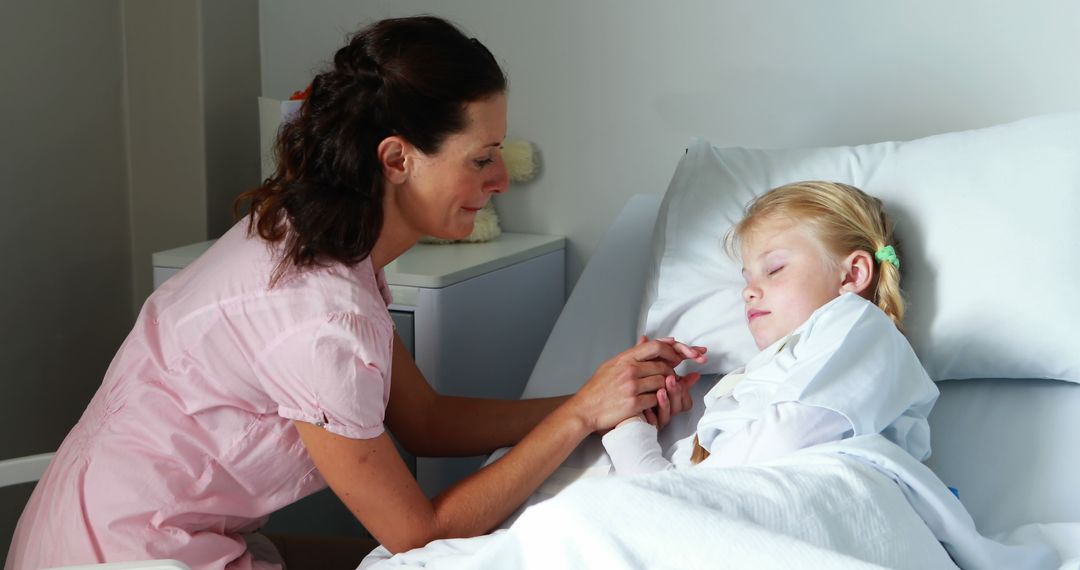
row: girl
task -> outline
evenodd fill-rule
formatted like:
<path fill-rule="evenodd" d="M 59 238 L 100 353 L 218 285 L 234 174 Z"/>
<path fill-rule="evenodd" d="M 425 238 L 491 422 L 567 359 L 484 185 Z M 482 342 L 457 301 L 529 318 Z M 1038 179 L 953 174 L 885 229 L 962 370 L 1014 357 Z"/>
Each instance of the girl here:
<path fill-rule="evenodd" d="M 748 464 L 781 456 L 809 446 L 868 433 L 880 433 L 922 461 L 929 456 L 929 429 L 926 418 L 939 393 L 901 332 L 904 306 L 899 287 L 900 261 L 893 245 L 892 227 L 880 201 L 847 184 L 805 181 L 773 189 L 755 200 L 728 237 L 729 250 L 740 250 L 746 284 L 743 293 L 748 326 L 761 352 L 743 368 L 726 376 L 704 396 L 706 409 L 694 435 L 676 443 L 664 456 L 657 441 L 654 417 L 649 412 L 627 419 L 602 439 L 618 474 L 628 474 L 654 471 L 694 464 L 721 466 Z"/>

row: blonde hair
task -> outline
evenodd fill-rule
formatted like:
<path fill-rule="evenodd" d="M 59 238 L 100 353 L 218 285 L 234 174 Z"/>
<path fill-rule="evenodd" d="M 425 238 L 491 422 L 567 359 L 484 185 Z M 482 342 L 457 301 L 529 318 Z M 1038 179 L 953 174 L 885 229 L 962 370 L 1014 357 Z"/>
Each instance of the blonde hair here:
<path fill-rule="evenodd" d="M 879 249 L 889 245 L 898 249 L 893 233 L 893 224 L 885 212 L 881 201 L 852 186 L 834 182 L 806 181 L 786 185 L 775 188 L 758 197 L 748 207 L 742 220 L 733 227 L 726 240 L 728 251 L 734 254 L 743 240 L 766 220 L 789 220 L 805 225 L 828 251 L 838 256 L 845 256 L 855 251 L 866 251 L 873 257 Z M 900 286 L 900 273 L 898 267 L 889 262 L 879 262 L 869 289 L 871 299 L 889 318 L 902 333 L 905 304 Z M 709 452 L 701 447 L 695 435 L 692 463 L 696 464 L 708 457 Z"/>
<path fill-rule="evenodd" d="M 807 181 L 780 186 L 758 197 L 747 208 L 744 218 L 731 229 L 728 241 L 729 248 L 737 248 L 741 241 L 765 220 L 786 219 L 802 224 L 832 253 L 841 257 L 860 250 L 874 256 L 877 251 L 886 246 L 897 248 L 893 234 L 893 224 L 885 212 L 881 201 L 852 186 L 833 182 Z M 900 273 L 898 267 L 889 262 L 879 262 L 870 289 L 870 298 L 893 322 L 902 332 L 905 304 L 900 286 Z"/>

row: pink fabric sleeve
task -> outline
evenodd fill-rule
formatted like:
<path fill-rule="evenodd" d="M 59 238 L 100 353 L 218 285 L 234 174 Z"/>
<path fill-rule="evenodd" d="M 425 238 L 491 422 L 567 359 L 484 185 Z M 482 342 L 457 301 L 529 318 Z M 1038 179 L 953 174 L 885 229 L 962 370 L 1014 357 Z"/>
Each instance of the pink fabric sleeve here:
<path fill-rule="evenodd" d="M 259 380 L 269 396 L 278 406 L 277 414 L 284 418 L 312 423 L 336 434 L 353 439 L 366 439 L 376 437 L 384 431 L 383 420 L 389 396 L 393 336 L 391 328 L 360 315 L 336 312 L 323 319 L 305 322 L 284 333 L 259 355 L 256 365 Z"/>

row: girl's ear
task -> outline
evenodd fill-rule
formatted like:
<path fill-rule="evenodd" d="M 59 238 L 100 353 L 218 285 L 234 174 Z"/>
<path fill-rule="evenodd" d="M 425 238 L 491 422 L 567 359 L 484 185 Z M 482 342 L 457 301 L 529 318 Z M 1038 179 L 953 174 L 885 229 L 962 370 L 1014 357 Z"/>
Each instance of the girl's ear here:
<path fill-rule="evenodd" d="M 848 255 L 841 263 L 842 278 L 840 293 L 851 292 L 862 295 L 867 291 L 873 280 L 875 268 L 873 256 L 869 252 L 858 250 Z"/>
<path fill-rule="evenodd" d="M 390 184 L 401 185 L 408 177 L 408 167 L 406 159 L 407 154 L 412 148 L 406 140 L 399 136 L 395 135 L 383 139 L 377 147 L 377 155 L 382 167 L 384 177 Z"/>

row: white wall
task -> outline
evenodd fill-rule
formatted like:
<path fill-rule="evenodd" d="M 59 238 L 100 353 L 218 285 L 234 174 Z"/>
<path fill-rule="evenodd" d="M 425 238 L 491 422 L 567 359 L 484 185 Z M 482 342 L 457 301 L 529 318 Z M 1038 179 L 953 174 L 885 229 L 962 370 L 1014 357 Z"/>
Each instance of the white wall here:
<path fill-rule="evenodd" d="M 993 124 L 1041 113 L 1080 109 L 1080 3 L 1070 0 L 1003 1 L 967 0 L 910 0 L 902 2 L 847 0 L 808 2 L 804 0 L 578 1 L 567 0 L 515 1 L 327 0 L 299 3 L 288 0 L 260 0 L 263 95 L 281 98 L 302 87 L 352 30 L 382 17 L 430 13 L 451 19 L 489 45 L 511 77 L 510 136 L 535 140 L 543 154 L 543 177 L 498 198 L 497 205 L 506 230 L 561 234 L 569 237 L 568 285 L 574 283 L 605 228 L 630 194 L 663 191 L 686 142 L 702 135 L 724 145 L 767 146 L 854 144 L 908 138 Z"/>

